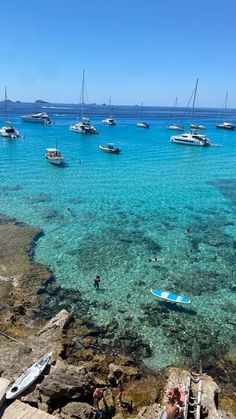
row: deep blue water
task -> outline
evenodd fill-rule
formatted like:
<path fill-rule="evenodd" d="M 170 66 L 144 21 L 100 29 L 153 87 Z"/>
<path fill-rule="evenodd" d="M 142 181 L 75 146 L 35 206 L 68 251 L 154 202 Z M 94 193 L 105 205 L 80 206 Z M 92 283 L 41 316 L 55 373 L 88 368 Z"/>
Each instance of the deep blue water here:
<path fill-rule="evenodd" d="M 117 320 L 119 327 L 115 333 L 135 331 L 150 345 L 153 353 L 152 357 L 146 360 L 148 365 L 157 368 L 174 363 L 194 363 L 201 357 L 207 365 L 229 350 L 235 349 L 235 291 L 236 287 L 235 268 L 236 236 L 236 132 L 221 131 L 215 128 L 215 122 L 219 122 L 219 109 L 196 109 L 195 122 L 204 123 L 207 135 L 217 147 L 202 148 L 177 145 L 169 142 L 171 132 L 166 129 L 170 108 L 144 107 L 144 114 L 151 126 L 149 130 L 138 129 L 135 124 L 140 118 L 140 107 L 114 107 L 114 115 L 118 125 L 109 127 L 102 125 L 101 120 L 108 115 L 108 108 L 104 106 L 89 106 L 86 111 L 100 132 L 98 136 L 84 137 L 69 131 L 69 125 L 76 121 L 77 105 L 63 105 L 9 104 L 12 123 L 20 130 L 22 137 L 17 140 L 0 139 L 1 164 L 0 169 L 1 182 L 0 186 L 1 212 L 43 229 L 45 235 L 39 240 L 35 252 L 36 260 L 49 266 L 54 272 L 58 283 L 65 288 L 74 288 L 80 290 L 88 305 L 88 312 L 98 324 L 104 325 Z M 178 307 L 166 305 L 149 293 L 150 288 L 159 288 L 188 296 L 192 301 L 189 307 Z M 42 110 L 48 112 L 55 124 L 48 126 L 39 126 L 21 121 L 19 115 Z M 44 158 L 45 148 L 55 146 L 56 142 L 65 156 L 67 164 L 62 168 L 50 165 Z M 112 142 L 122 150 L 121 155 L 108 155 L 100 151 L 98 145 Z M 101 290 L 97 293 L 92 284 L 95 274 L 101 275 Z M 227 118 L 232 122 L 236 123 L 236 110 L 227 110 Z M 177 109 L 181 119 L 185 113 L 185 125 L 189 118 L 184 109 Z M 155 264 L 146 261 L 153 257 L 163 258 L 162 262 Z"/>

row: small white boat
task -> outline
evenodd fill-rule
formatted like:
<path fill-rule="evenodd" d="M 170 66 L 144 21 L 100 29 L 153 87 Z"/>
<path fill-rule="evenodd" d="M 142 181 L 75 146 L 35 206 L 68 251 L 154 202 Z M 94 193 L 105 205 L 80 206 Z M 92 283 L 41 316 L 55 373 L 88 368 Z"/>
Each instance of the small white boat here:
<path fill-rule="evenodd" d="M 234 124 L 227 122 L 222 122 L 224 123 L 220 123 L 216 124 L 216 127 L 221 129 L 230 130 L 236 130 L 236 126 Z M 224 121 L 226 118 L 226 114 L 228 99 L 228 92 L 226 92 L 225 101 L 225 103 L 223 115 Z"/>
<path fill-rule="evenodd" d="M 87 135 L 99 134 L 99 133 L 96 128 L 92 125 L 91 124 L 89 118 L 85 117 L 81 117 L 82 120 L 70 126 L 70 131 L 86 135 L 87 133 Z"/>
<path fill-rule="evenodd" d="M 194 132 L 189 132 L 191 133 L 186 133 L 178 135 L 173 136 L 170 138 L 170 142 L 184 145 L 197 146 L 209 146 L 211 145 L 211 141 L 203 134 L 196 133 Z"/>
<path fill-rule="evenodd" d="M 149 124 L 145 121 L 143 119 L 143 102 L 141 102 L 141 112 L 140 117 L 141 121 L 137 123 L 137 127 L 144 128 L 149 128 Z"/>
<path fill-rule="evenodd" d="M 137 124 L 138 127 L 143 128 L 149 128 L 149 124 L 147 122 L 143 121 L 139 122 Z"/>
<path fill-rule="evenodd" d="M 199 130 L 205 130 L 206 128 L 206 127 L 202 125 L 198 125 L 192 124 L 190 125 L 190 129 Z"/>
<path fill-rule="evenodd" d="M 173 125 L 169 125 L 168 128 L 169 130 L 182 131 L 184 130 L 184 127 L 182 125 L 172 124 Z"/>
<path fill-rule="evenodd" d="M 9 125 L 6 126 L 1 128 L 0 131 L 0 136 L 14 139 L 18 138 L 20 135 L 18 130 L 9 124 L 11 123 L 8 122 Z"/>
<path fill-rule="evenodd" d="M 34 113 L 29 115 L 21 116 L 22 120 L 25 122 L 30 122 L 43 124 L 48 125 L 52 123 L 47 113 L 43 112 L 38 112 L 40 113 Z"/>
<path fill-rule="evenodd" d="M 6 395 L 6 399 L 11 399 L 15 398 L 21 393 L 29 387 L 41 374 L 47 365 L 52 355 L 52 351 L 43 357 L 34 364 L 23 373 L 14 383 L 7 392 Z"/>
<path fill-rule="evenodd" d="M 102 119 L 102 123 L 106 125 L 116 125 L 117 123 L 114 119 L 110 117 L 111 118 L 107 118 L 103 120 Z"/>
<path fill-rule="evenodd" d="M 0 136 L 7 138 L 15 139 L 19 137 L 20 135 L 18 130 L 12 126 L 11 122 L 8 121 L 8 107 L 7 90 L 5 86 L 5 112 L 4 110 L 5 116 L 5 126 L 3 126 L 0 130 Z"/>
<path fill-rule="evenodd" d="M 219 128 L 227 130 L 236 130 L 236 126 L 234 124 L 225 122 L 221 124 L 216 124 L 216 127 Z"/>
<path fill-rule="evenodd" d="M 113 154 L 118 154 L 122 151 L 118 148 L 116 148 L 111 144 L 109 144 L 105 146 L 104 145 L 100 145 L 99 148 L 101 150 L 108 153 Z"/>
<path fill-rule="evenodd" d="M 64 163 L 64 157 L 61 153 L 58 148 L 47 148 L 46 150 L 45 157 L 47 160 L 49 162 L 56 165 L 60 165 Z"/>

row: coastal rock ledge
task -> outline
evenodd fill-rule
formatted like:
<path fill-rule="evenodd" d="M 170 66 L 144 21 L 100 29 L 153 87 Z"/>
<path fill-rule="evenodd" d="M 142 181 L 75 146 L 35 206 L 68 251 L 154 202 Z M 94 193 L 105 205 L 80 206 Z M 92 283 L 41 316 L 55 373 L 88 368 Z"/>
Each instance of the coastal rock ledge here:
<path fill-rule="evenodd" d="M 181 384 L 186 384 L 190 371 L 173 367 L 168 368 L 160 374 L 156 374 L 149 371 L 142 365 L 123 355 L 105 354 L 90 348 L 84 348 L 83 344 L 77 347 L 73 356 L 70 352 L 70 359 L 66 357 L 65 350 L 78 335 L 74 336 L 76 320 L 72 314 L 63 309 L 39 330 L 31 335 L 24 338 L 24 342 L 10 339 L 0 334 L 0 371 L 1 379 L 8 380 L 12 384 L 19 375 L 46 353 L 52 351 L 53 355 L 48 365 L 39 379 L 20 395 L 18 400 L 11 402 L 3 400 L 2 412 L 0 416 L 4 419 L 17 419 L 21 417 L 28 417 L 34 419 L 58 418 L 63 419 L 77 418 L 82 419 L 95 419 L 99 417 L 97 407 L 94 403 L 93 394 L 95 388 L 104 388 L 104 398 L 99 401 L 99 409 L 106 419 L 112 418 L 117 419 L 131 418 L 136 419 L 158 419 L 165 408 L 166 398 L 165 393 L 168 388 L 173 388 Z M 202 375 L 202 404 L 209 412 L 208 419 L 235 419 L 235 414 L 221 410 L 219 406 L 220 389 L 210 376 Z M 119 384 L 121 379 L 125 388 L 121 395 Z"/>

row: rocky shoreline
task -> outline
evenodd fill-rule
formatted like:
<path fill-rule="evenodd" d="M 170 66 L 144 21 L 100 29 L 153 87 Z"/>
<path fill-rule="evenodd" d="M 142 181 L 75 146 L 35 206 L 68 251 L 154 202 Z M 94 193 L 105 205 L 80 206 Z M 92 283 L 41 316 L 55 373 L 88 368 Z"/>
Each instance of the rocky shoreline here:
<path fill-rule="evenodd" d="M 53 351 L 53 356 L 48 370 L 31 390 L 22 395 L 23 402 L 49 413 L 59 418 L 95 418 L 96 412 L 93 407 L 93 392 L 96 387 L 101 386 L 107 387 L 105 394 L 106 405 L 101 406 L 108 416 L 118 419 L 127 418 L 158 418 L 163 408 L 165 399 L 164 394 L 166 389 L 185 381 L 190 371 L 173 367 L 165 369 L 160 374 L 148 370 L 141 362 L 136 360 L 148 355 L 149 348 L 136 335 L 122 337 L 114 348 L 104 343 L 114 327 L 112 321 L 105 331 L 96 327 L 86 315 L 86 302 L 83 301 L 79 292 L 74 290 L 64 290 L 56 284 L 52 273 L 48 268 L 33 261 L 34 244 L 43 233 L 39 230 L 1 216 L 0 225 L 0 318 L 1 324 L 0 333 L 0 376 L 13 382 L 21 373 L 47 352 Z M 217 383 L 209 376 L 204 376 L 206 392 L 204 402 L 209 410 L 209 418 L 236 418 L 235 377 L 235 358 L 229 356 L 228 360 L 222 360 L 209 373 L 214 372 L 214 378 Z M 118 382 L 121 377 L 124 383 L 124 403 L 120 407 L 118 397 Z M 214 404 L 215 394 L 221 395 Z"/>

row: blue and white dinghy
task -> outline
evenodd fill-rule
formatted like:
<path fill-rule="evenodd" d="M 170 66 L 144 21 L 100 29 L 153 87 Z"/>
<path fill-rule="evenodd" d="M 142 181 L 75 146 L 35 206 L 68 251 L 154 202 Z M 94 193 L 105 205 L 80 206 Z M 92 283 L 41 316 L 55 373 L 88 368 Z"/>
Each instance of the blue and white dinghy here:
<path fill-rule="evenodd" d="M 189 303 L 192 301 L 185 297 L 184 297 L 180 295 L 171 293 L 167 291 L 159 290 L 155 290 L 151 289 L 150 292 L 157 297 L 161 298 L 165 300 L 177 303 Z"/>
<path fill-rule="evenodd" d="M 40 359 L 23 373 L 14 383 L 7 392 L 6 395 L 6 399 L 11 399 L 15 398 L 21 393 L 25 390 L 38 378 L 45 368 L 49 361 L 51 356 L 52 356 L 52 352 L 50 352 Z"/>

